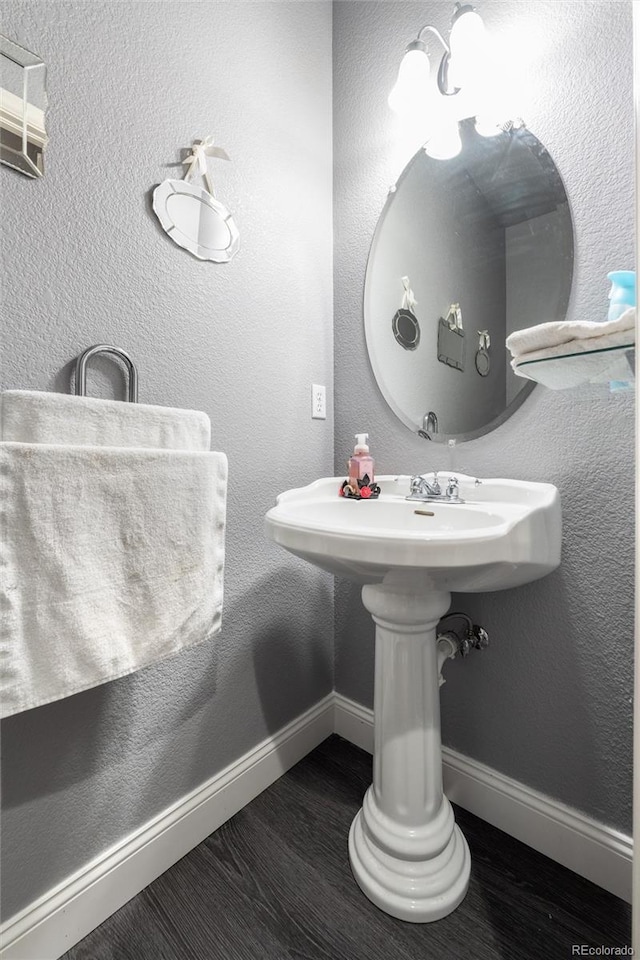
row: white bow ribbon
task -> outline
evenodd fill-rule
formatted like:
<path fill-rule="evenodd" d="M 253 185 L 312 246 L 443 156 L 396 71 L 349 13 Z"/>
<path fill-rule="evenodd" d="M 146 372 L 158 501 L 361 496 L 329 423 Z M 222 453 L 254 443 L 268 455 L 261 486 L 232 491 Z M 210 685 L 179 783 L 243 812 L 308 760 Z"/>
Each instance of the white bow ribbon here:
<path fill-rule="evenodd" d="M 183 160 L 183 164 L 190 164 L 185 174 L 185 180 L 189 181 L 196 172 L 204 179 L 209 193 L 214 197 L 214 192 L 213 185 L 208 173 L 207 161 L 207 157 L 214 157 L 226 160 L 231 160 L 223 148 L 214 146 L 214 141 L 212 136 L 208 136 L 201 140 L 192 143 L 191 154 Z"/>
<path fill-rule="evenodd" d="M 459 303 L 452 303 L 449 308 L 449 310 L 445 319 L 449 327 L 449 329 L 463 331 L 463 327 L 461 307 Z"/>
<path fill-rule="evenodd" d="M 401 277 L 404 288 L 404 292 L 402 300 L 401 308 L 413 312 L 418 302 L 415 297 L 410 287 L 410 281 L 408 276 Z"/>
<path fill-rule="evenodd" d="M 479 340 L 479 349 L 487 351 L 490 347 L 491 340 L 489 333 L 487 330 L 478 330 Z"/>

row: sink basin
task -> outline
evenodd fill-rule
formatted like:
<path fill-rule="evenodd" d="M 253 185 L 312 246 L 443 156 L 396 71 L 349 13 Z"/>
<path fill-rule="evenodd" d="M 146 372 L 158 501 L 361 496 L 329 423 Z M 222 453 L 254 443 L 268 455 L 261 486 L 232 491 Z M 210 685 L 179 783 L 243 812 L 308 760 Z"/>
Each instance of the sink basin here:
<path fill-rule="evenodd" d="M 538 579 L 556 568 L 560 562 L 561 514 L 558 490 L 549 484 L 493 479 L 481 480 L 457 474 L 461 503 L 405 500 L 410 488 L 410 477 L 376 477 L 382 492 L 377 500 L 350 500 L 339 497 L 340 478 L 323 479 L 282 494 L 265 518 L 267 535 L 289 551 L 321 568 L 363 584 L 362 599 L 376 626 L 373 780 L 349 833 L 349 854 L 354 877 L 366 896 L 384 912 L 408 922 L 430 922 L 448 915 L 463 900 L 469 883 L 470 859 L 467 843 L 454 821 L 452 807 L 443 792 L 440 731 L 439 676 L 444 660 L 452 655 L 446 638 L 437 636 L 437 624 L 450 605 L 450 592 L 497 591 Z"/>
<path fill-rule="evenodd" d="M 435 589 L 463 592 L 493 591 L 521 585 L 546 575 L 560 564 L 561 514 L 558 490 L 550 484 L 493 479 L 476 482 L 475 478 L 458 475 L 462 504 L 408 501 L 409 476 L 376 478 L 382 492 L 378 500 L 348 500 L 338 496 L 340 478 L 321 479 L 307 486 L 281 494 L 265 519 L 268 536 L 291 552 L 328 571 L 364 584 L 380 582 L 390 570 L 422 569 Z"/>

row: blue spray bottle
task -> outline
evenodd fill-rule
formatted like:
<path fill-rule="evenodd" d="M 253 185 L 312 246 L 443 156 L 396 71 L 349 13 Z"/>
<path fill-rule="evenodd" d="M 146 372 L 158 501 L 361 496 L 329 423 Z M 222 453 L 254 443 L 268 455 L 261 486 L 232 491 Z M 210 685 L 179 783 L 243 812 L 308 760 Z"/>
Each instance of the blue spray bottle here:
<path fill-rule="evenodd" d="M 611 281 L 612 285 L 609 295 L 610 302 L 608 312 L 607 319 L 611 321 L 617 319 L 629 308 L 636 305 L 636 276 L 634 271 L 615 271 L 608 273 L 607 278 Z"/>

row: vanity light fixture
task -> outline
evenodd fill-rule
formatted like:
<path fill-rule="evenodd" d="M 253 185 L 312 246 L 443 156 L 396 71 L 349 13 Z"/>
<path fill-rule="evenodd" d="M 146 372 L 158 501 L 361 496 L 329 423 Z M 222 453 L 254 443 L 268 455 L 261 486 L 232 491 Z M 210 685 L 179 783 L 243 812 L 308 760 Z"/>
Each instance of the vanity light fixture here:
<path fill-rule="evenodd" d="M 442 97 L 453 97 L 476 78 L 483 67 L 486 57 L 485 28 L 480 16 L 471 4 L 456 2 L 451 23 L 449 44 L 436 27 L 428 24 L 420 29 L 416 39 L 409 43 L 401 62 L 396 83 L 389 94 L 388 103 L 392 110 L 400 115 L 417 117 L 427 115 L 430 94 L 430 65 L 424 36 L 429 32 L 436 37 L 444 49 L 437 73 L 437 89 Z M 437 124 L 425 145 L 425 152 L 437 159 L 447 159 L 457 155 L 461 148 L 457 117 L 453 117 Z M 499 132 L 490 121 L 477 130 L 487 136 Z"/>

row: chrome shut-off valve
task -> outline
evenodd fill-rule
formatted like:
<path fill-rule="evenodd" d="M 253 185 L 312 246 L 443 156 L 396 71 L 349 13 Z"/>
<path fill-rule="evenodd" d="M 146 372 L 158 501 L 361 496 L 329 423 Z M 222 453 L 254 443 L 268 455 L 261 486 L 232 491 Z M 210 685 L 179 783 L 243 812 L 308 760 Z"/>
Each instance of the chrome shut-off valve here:
<path fill-rule="evenodd" d="M 446 615 L 440 620 L 436 629 L 438 665 L 439 671 L 439 685 L 441 686 L 445 681 L 442 675 L 442 668 L 447 659 L 453 659 L 459 656 L 466 657 L 472 649 L 483 650 L 487 648 L 489 644 L 488 632 L 479 625 L 473 623 L 468 615 L 461 613 L 451 613 Z"/>

